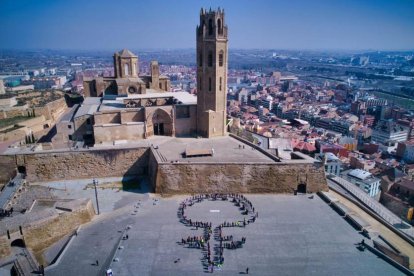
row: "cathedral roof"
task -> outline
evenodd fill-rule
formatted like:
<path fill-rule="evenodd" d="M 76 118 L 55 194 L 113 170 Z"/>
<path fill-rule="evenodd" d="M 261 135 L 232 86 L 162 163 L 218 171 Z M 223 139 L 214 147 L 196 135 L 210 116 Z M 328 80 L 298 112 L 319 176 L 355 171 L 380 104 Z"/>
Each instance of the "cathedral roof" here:
<path fill-rule="evenodd" d="M 127 49 L 123 49 L 123 50 L 118 52 L 118 54 L 122 57 L 137 57 L 136 55 Z"/>

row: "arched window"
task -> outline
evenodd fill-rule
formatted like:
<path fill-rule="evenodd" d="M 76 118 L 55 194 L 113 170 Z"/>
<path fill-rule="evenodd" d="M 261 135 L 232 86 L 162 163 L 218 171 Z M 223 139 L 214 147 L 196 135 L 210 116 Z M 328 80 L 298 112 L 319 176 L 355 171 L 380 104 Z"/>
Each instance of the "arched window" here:
<path fill-rule="evenodd" d="M 212 87 L 212 81 L 210 76 L 209 78 L 209 91 L 211 91 Z"/>
<path fill-rule="evenodd" d="M 129 64 L 125 63 L 127 64 L 124 64 L 124 72 L 125 76 L 129 76 Z"/>
<path fill-rule="evenodd" d="M 159 86 L 159 88 L 162 89 L 162 83 L 160 81 Z"/>
<path fill-rule="evenodd" d="M 213 66 L 213 55 L 211 51 L 210 51 L 208 55 L 208 66 L 211 67 Z"/>
<path fill-rule="evenodd" d="M 218 19 L 217 22 L 218 30 L 218 34 L 221 35 L 222 35 L 223 31 L 222 33 L 222 28 L 221 19 Z"/>
<path fill-rule="evenodd" d="M 204 31 L 205 24 L 205 20 L 202 20 L 202 21 L 198 30 L 199 35 L 202 35 Z"/>
<path fill-rule="evenodd" d="M 213 24 L 212 19 L 209 19 L 208 33 L 209 35 L 213 35 Z"/>
<path fill-rule="evenodd" d="M 198 61 L 200 68 L 203 64 L 203 60 L 202 53 L 200 50 L 199 55 L 199 63 Z"/>
<path fill-rule="evenodd" d="M 222 67 L 223 65 L 223 61 L 224 55 L 223 51 L 220 51 L 219 56 L 219 66 Z"/>

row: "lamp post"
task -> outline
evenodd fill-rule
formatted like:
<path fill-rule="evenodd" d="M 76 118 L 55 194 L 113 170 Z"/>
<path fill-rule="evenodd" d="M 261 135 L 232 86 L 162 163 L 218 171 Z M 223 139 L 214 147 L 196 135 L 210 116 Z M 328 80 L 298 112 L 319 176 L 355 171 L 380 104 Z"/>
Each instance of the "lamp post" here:
<path fill-rule="evenodd" d="M 99 207 L 98 197 L 97 188 L 98 180 L 94 179 L 93 180 L 94 187 L 95 191 L 95 195 L 97 208 L 97 213 L 99 216 L 100 212 Z"/>

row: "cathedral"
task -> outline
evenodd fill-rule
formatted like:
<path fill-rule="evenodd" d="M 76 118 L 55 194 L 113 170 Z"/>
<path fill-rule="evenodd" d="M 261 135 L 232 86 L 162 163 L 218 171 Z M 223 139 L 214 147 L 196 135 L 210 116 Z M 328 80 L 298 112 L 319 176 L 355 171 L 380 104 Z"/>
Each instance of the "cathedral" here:
<path fill-rule="evenodd" d="M 139 70 L 138 56 L 137 56 L 127 49 L 121 51 L 114 54 L 113 59 L 115 77 L 85 78 L 84 81 L 84 95 L 87 97 L 100 97 L 108 95 L 146 94 L 146 89 L 151 89 L 157 91 L 169 91 L 170 87 L 170 82 L 167 76 L 160 76 L 159 73 L 158 62 L 155 61 L 151 62 L 151 76 L 138 76 Z"/>
<path fill-rule="evenodd" d="M 138 56 L 126 49 L 114 54 L 113 58 L 114 66 L 114 77 L 84 78 L 84 89 L 85 101 L 80 105 L 74 106 L 70 112 L 64 116 L 57 126 L 57 133 L 53 142 L 85 141 L 96 145 L 103 144 L 115 144 L 121 141 L 132 141 L 147 138 L 154 135 L 174 136 L 179 137 L 196 136 L 208 138 L 226 135 L 226 106 L 228 51 L 227 27 L 225 23 L 224 11 L 207 11 L 202 9 L 200 13 L 200 22 L 196 29 L 197 83 L 197 97 L 187 92 L 170 92 L 170 79 L 166 76 L 160 75 L 158 61 L 152 61 L 150 65 L 150 75 L 139 75 L 139 69 Z"/>

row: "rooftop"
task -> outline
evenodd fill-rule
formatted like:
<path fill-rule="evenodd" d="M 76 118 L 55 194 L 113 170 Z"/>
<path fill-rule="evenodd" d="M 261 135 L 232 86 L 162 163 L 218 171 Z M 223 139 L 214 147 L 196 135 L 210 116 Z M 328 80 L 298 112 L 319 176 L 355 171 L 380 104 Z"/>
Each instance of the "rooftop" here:
<path fill-rule="evenodd" d="M 161 162 L 176 162 L 185 163 L 189 162 L 194 163 L 218 163 L 222 162 L 225 163 L 229 162 L 244 163 L 254 162 L 259 163 L 275 163 L 275 161 L 261 152 L 229 136 L 207 139 L 199 138 L 178 138 L 166 137 L 163 139 L 160 137 L 154 137 L 157 139 L 146 139 L 155 146 L 155 150 L 158 157 Z M 184 153 L 187 151 L 197 151 L 202 150 L 206 151 L 214 149 L 214 154 L 211 156 L 185 158 Z"/>
<path fill-rule="evenodd" d="M 129 50 L 128 49 L 124 49 L 118 52 L 118 54 L 122 57 L 137 57 L 136 55 Z"/>
<path fill-rule="evenodd" d="M 147 94 L 140 94 L 124 96 L 108 95 L 104 96 L 102 103 L 99 108 L 99 111 L 114 110 L 126 108 L 124 101 L 128 99 L 132 99 L 165 98 L 170 98 L 172 97 L 177 100 L 177 104 L 194 105 L 197 103 L 197 97 L 194 95 L 184 91 L 180 92 L 160 92 L 156 90 L 152 89 L 147 89 Z M 86 97 L 85 102 L 87 98 Z"/>
<path fill-rule="evenodd" d="M 361 180 L 364 180 L 373 175 L 367 171 L 360 169 L 353 169 L 355 170 L 351 170 L 348 174 L 349 175 L 357 178 Z"/>
<path fill-rule="evenodd" d="M 75 104 L 72 108 L 61 117 L 60 122 L 70 122 L 74 116 L 76 111 L 78 110 L 79 104 Z"/>

